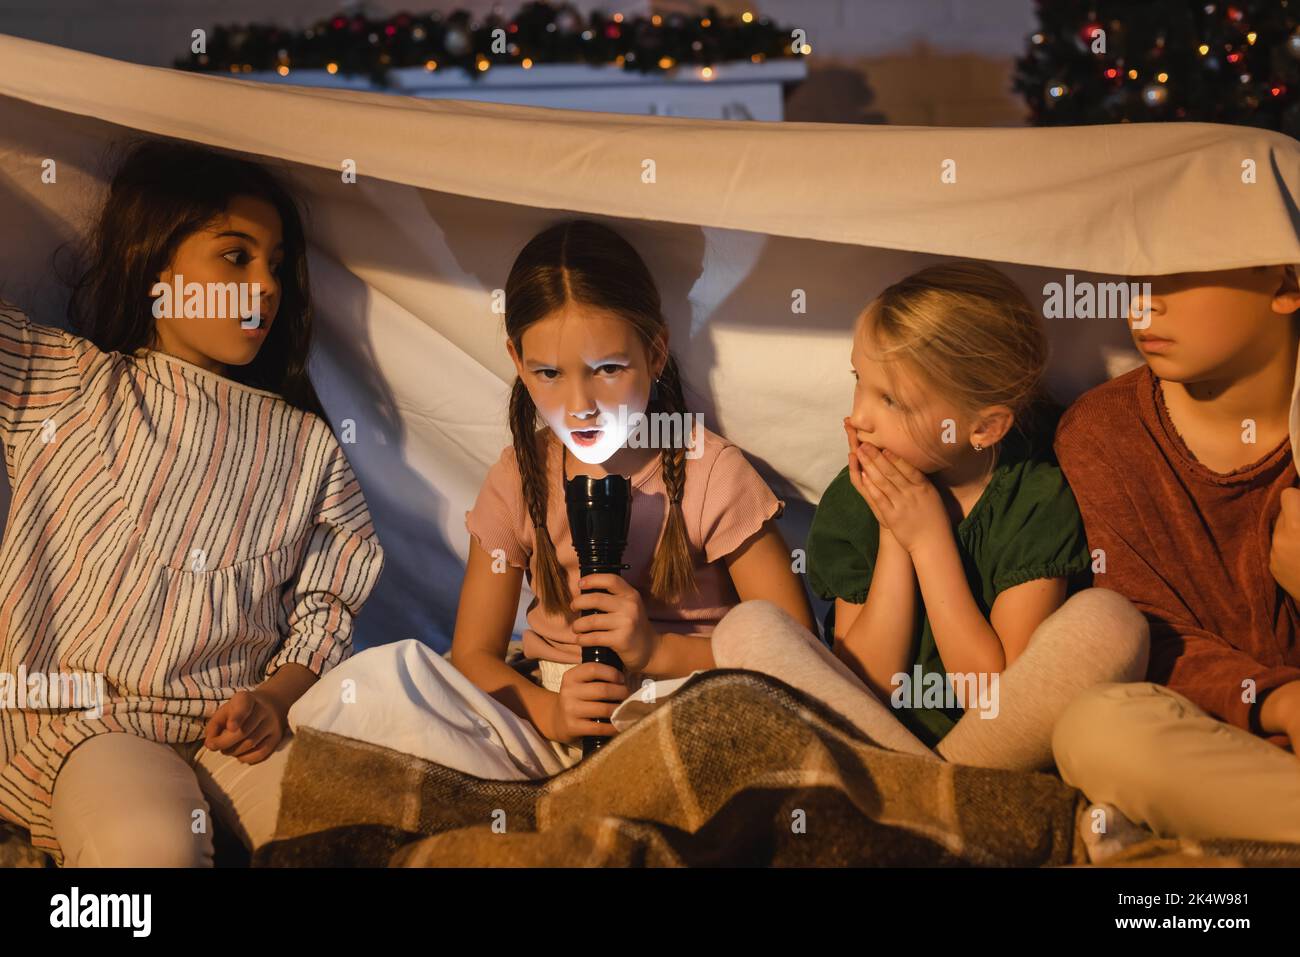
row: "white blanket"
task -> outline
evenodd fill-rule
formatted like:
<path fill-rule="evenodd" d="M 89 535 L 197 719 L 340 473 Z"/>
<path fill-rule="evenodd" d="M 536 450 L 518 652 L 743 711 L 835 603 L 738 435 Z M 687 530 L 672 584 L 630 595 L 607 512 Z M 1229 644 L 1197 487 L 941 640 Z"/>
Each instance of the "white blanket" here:
<path fill-rule="evenodd" d="M 357 444 L 345 448 L 367 495 L 389 562 L 358 626 L 359 646 L 414 636 L 442 649 L 449 639 L 467 543 L 463 514 L 508 437 L 504 405 L 512 372 L 492 300 L 519 249 L 537 230 L 565 215 L 592 215 L 619 228 L 641 252 L 658 280 L 690 395 L 709 426 L 739 444 L 789 504 L 786 536 L 800 545 L 814 501 L 842 464 L 842 419 L 852 393 L 847 358 L 851 321 L 885 284 L 936 258 L 971 257 L 1002 264 L 1039 303 L 1045 282 L 1188 271 L 1300 260 L 1297 220 L 1300 144 L 1278 133 L 1200 124 L 989 130 L 725 122 L 583 113 L 269 86 L 128 64 L 0 36 L 0 292 L 42 322 L 60 324 L 67 295 L 50 271 L 53 250 L 86 227 L 103 193 L 105 146 L 138 133 L 167 135 L 252 154 L 289 174 L 308 204 L 314 290 L 320 322 L 312 373 L 334 425 L 355 419 Z M 1048 323 L 1055 353 L 1049 379 L 1064 400 L 1135 362 L 1122 321 L 1072 318 Z M 42 183 L 44 160 L 56 162 L 57 182 Z M 341 181 L 346 160 L 356 162 L 358 182 Z M 807 312 L 791 311 L 801 289 Z"/>

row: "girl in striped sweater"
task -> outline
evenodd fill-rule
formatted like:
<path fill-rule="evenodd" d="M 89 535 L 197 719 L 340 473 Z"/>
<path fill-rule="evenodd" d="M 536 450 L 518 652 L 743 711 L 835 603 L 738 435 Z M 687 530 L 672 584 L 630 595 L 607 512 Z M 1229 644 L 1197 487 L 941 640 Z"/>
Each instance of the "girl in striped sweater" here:
<path fill-rule="evenodd" d="M 357 480 L 327 424 L 306 371 L 311 315 L 303 231 L 293 199 L 262 167 L 196 147 L 148 141 L 132 149 L 113 182 L 69 308 L 76 334 L 32 323 L 14 308 L 0 308 L 0 422 L 12 499 L 0 554 L 0 815 L 30 830 L 32 841 L 66 865 L 211 865 L 210 805 L 250 847 L 272 835 L 288 738 L 286 711 L 321 674 L 349 655 L 353 620 L 379 577 L 384 559 Z M 211 313 L 214 297 L 172 296 L 196 283 L 204 290 L 260 291 L 260 322 L 245 311 Z"/>

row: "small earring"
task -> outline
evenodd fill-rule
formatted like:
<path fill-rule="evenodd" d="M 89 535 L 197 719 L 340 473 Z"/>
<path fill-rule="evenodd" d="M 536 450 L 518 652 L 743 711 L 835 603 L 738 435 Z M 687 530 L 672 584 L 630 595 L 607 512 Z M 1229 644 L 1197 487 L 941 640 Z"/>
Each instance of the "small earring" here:
<path fill-rule="evenodd" d="M 652 383 L 652 384 L 649 396 L 650 401 L 656 401 L 659 397 L 659 387 L 660 379 L 656 378 Z"/>
<path fill-rule="evenodd" d="M 983 452 L 984 448 L 981 444 L 973 443 L 974 450 L 978 452 Z"/>

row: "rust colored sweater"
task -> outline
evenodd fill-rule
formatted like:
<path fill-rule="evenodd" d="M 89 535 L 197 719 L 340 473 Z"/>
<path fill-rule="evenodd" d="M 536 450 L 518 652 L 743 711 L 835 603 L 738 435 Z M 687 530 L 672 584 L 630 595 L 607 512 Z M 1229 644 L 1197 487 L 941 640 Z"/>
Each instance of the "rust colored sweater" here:
<path fill-rule="evenodd" d="M 1279 512 L 1280 492 L 1298 481 L 1289 441 L 1284 441 L 1252 464 L 1229 473 L 1216 473 L 1197 461 L 1178 434 L 1166 410 L 1158 379 L 1144 366 L 1085 393 L 1065 414 L 1056 433 L 1058 459 L 1080 506 L 1090 548 L 1105 550 L 1105 572 L 1094 575 L 1094 584 L 1121 592 L 1147 616 L 1153 630 L 1149 679 L 1169 686 L 1215 717 L 1260 735 L 1255 707 L 1243 698 L 1244 682 L 1253 680 L 1257 701 L 1266 691 L 1300 678 L 1300 614 L 1293 599 L 1275 582 L 1268 568 L 1272 529 Z M 1285 735 L 1270 735 L 1270 742 L 1287 747 Z"/>

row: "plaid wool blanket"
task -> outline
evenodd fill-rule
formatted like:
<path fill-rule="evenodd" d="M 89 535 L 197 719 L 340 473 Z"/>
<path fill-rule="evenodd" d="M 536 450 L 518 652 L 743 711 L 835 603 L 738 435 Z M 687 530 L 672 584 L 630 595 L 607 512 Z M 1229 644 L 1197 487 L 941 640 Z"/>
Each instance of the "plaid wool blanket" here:
<path fill-rule="evenodd" d="M 776 680 L 750 671 L 716 670 L 697 675 L 658 708 L 581 764 L 545 781 L 482 780 L 396 751 L 308 728 L 301 729 L 286 768 L 276 839 L 253 854 L 254 866 L 578 866 L 773 865 L 1044 866 L 1086 864 L 1087 857 L 1077 829 L 1086 801 L 1054 775 L 973 768 L 889 752 L 876 746 L 834 711 Z M 1300 846 L 1249 842 L 1152 839 L 1119 853 L 1108 866 L 1300 866 Z M 0 866 L 48 866 L 50 858 L 27 845 L 24 833 L 0 821 Z"/>
<path fill-rule="evenodd" d="M 487 781 L 376 746 L 303 728 L 286 770 L 277 838 L 254 856 L 257 865 L 545 865 L 1060 865 L 1083 859 L 1074 837 L 1081 796 L 1052 776 L 972 768 L 887 751 L 873 745 L 839 715 L 775 679 L 747 671 L 715 670 L 696 676 L 661 706 L 579 765 L 545 781 Z"/>

